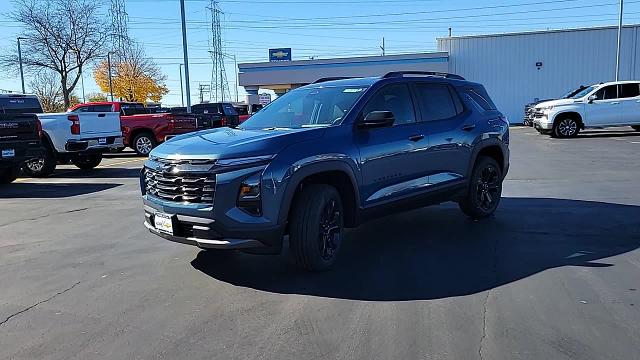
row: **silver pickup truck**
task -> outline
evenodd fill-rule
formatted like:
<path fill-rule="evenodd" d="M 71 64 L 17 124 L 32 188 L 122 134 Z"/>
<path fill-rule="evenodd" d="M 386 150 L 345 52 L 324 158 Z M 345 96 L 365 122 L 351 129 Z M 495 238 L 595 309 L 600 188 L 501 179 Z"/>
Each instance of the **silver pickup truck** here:
<path fill-rule="evenodd" d="M 39 177 L 44 177 L 52 174 L 57 164 L 70 162 L 81 169 L 88 170 L 97 167 L 102 160 L 102 153 L 124 147 L 119 114 L 112 112 L 94 113 L 60 113 L 36 114 L 42 125 L 44 151 L 41 157 L 25 163 L 24 172 L 30 176 Z"/>

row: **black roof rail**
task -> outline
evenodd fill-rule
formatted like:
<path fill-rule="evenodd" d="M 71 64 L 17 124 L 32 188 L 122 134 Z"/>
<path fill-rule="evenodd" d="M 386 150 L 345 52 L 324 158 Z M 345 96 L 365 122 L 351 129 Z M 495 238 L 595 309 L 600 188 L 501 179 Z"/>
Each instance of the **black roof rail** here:
<path fill-rule="evenodd" d="M 405 75 L 421 75 L 439 77 L 458 80 L 466 80 L 462 76 L 455 74 L 441 72 L 423 71 L 393 71 L 395 72 L 390 72 L 384 75 L 383 78 L 401 77 Z"/>
<path fill-rule="evenodd" d="M 324 77 L 326 78 L 321 78 L 317 80 L 312 83 L 313 84 L 321 83 L 331 81 L 349 79 L 353 77 Z"/>

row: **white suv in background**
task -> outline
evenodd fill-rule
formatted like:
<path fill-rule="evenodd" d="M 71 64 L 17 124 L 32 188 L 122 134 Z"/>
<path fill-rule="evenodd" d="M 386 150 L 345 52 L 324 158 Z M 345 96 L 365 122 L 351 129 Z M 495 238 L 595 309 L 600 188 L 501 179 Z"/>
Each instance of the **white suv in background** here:
<path fill-rule="evenodd" d="M 536 105 L 534 112 L 534 127 L 541 133 L 559 137 L 575 137 L 581 129 L 590 128 L 598 128 L 618 126 L 632 126 L 636 131 L 640 131 L 640 81 L 622 81 L 597 84 L 588 87 L 568 98 L 544 102 Z"/>

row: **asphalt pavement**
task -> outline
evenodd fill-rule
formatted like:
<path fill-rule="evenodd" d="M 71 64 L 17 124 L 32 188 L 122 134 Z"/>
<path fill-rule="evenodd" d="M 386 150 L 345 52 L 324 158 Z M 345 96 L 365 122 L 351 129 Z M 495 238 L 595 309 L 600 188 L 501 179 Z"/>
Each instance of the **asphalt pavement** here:
<path fill-rule="evenodd" d="M 627 128 L 587 131 L 577 139 L 552 139 L 520 126 L 511 132 L 511 170 L 505 183 L 502 202 L 494 218 L 476 222 L 465 218 L 453 203 L 386 217 L 349 231 L 336 267 L 328 273 L 310 274 L 297 269 L 286 252 L 279 256 L 208 252 L 155 237 L 145 230 L 137 176 L 143 160 L 130 153 L 112 155 L 94 172 L 85 172 L 64 165 L 49 179 L 23 179 L 0 190 L 0 359 L 493 359 L 640 359 L 640 133 Z"/>

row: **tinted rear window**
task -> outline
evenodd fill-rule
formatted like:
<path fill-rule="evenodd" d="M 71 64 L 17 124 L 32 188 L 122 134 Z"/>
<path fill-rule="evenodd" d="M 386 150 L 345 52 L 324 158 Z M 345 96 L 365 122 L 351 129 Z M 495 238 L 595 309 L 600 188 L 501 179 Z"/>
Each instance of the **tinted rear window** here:
<path fill-rule="evenodd" d="M 465 93 L 470 96 L 473 101 L 477 103 L 480 107 L 486 111 L 496 110 L 496 107 L 483 87 L 475 87 L 471 88 L 465 89 Z"/>
<path fill-rule="evenodd" d="M 222 105 L 225 115 L 238 115 L 238 113 L 234 107 L 230 104 L 222 104 Z"/>
<path fill-rule="evenodd" d="M 456 116 L 459 111 L 447 85 L 439 84 L 432 84 L 418 83 L 416 86 L 416 91 L 422 114 L 422 121 L 430 121 L 448 119 Z"/>
<path fill-rule="evenodd" d="M 635 83 L 630 83 L 632 84 L 624 84 L 620 85 L 620 98 L 630 98 L 640 96 L 640 89 L 639 84 Z"/>
<path fill-rule="evenodd" d="M 39 101 L 35 98 L 31 97 L 10 97 L 6 98 L 0 98 L 0 113 L 9 114 L 41 113 L 43 113 L 43 111 Z"/>

